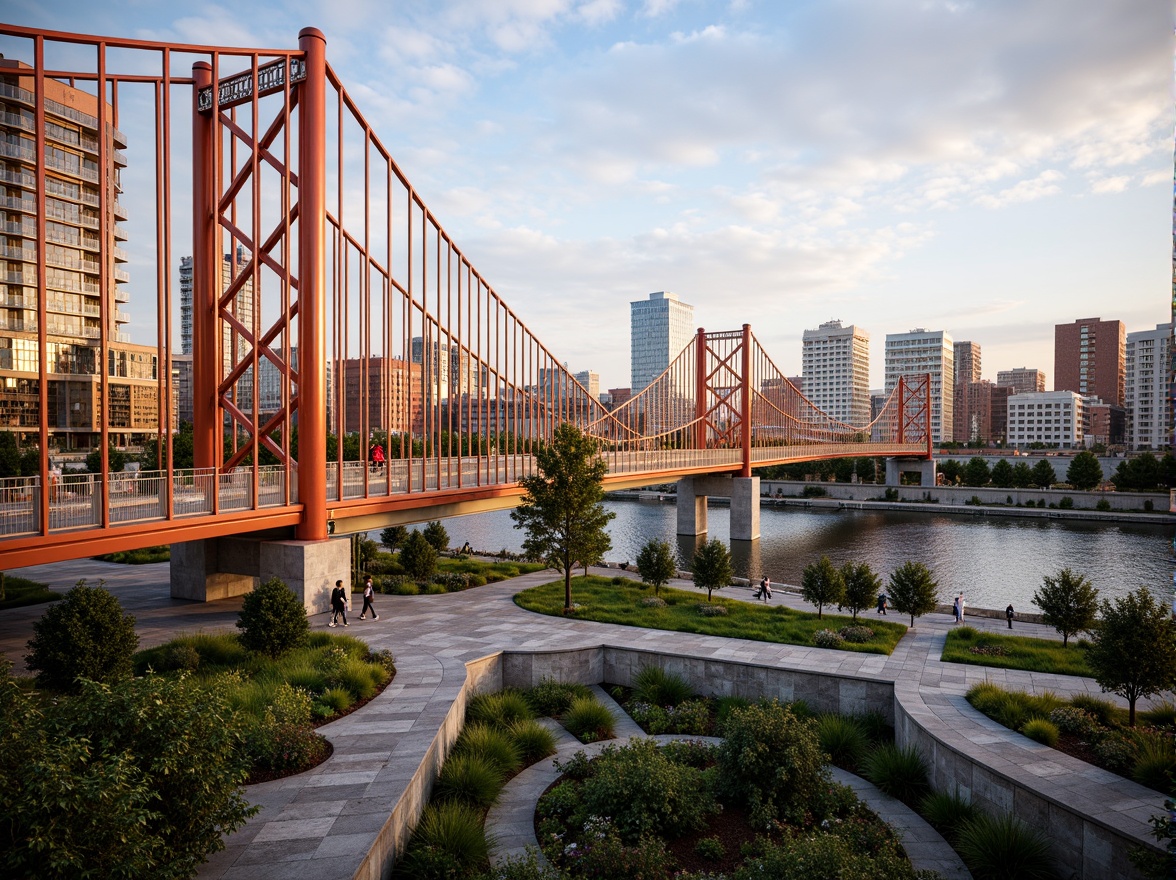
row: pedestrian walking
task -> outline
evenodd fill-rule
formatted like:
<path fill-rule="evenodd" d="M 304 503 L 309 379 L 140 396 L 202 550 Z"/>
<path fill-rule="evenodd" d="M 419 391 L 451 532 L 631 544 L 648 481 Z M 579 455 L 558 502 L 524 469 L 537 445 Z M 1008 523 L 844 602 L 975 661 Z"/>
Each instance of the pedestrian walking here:
<path fill-rule="evenodd" d="M 964 594 L 960 593 L 958 597 L 959 609 L 959 622 L 962 623 L 965 613 L 966 604 Z"/>
<path fill-rule="evenodd" d="M 880 593 L 877 599 L 876 613 L 884 615 L 887 613 L 888 597 L 885 593 Z"/>
<path fill-rule="evenodd" d="M 1010 603 L 1007 607 L 1005 611 L 1006 617 L 1008 623 L 1008 627 L 1011 631 L 1012 627 L 1012 624 L 1015 614 L 1014 606 Z"/>
<path fill-rule="evenodd" d="M 766 602 L 770 600 L 772 595 L 771 590 L 770 578 L 766 576 L 761 579 L 758 592 L 754 596 L 754 598 L 759 598 Z"/>
<path fill-rule="evenodd" d="M 385 461 L 385 454 L 382 444 L 376 442 L 371 449 L 370 458 L 373 470 L 379 470 L 383 468 Z"/>
<path fill-rule="evenodd" d="M 338 625 L 339 616 L 342 616 L 343 626 L 345 627 L 349 626 L 346 615 L 347 601 L 347 594 L 343 586 L 343 580 L 337 580 L 335 587 L 331 595 L 332 619 L 328 624 L 329 627 L 334 627 Z"/>
<path fill-rule="evenodd" d="M 958 625 L 961 621 L 962 612 L 961 603 L 961 597 L 957 597 L 953 602 L 952 611 L 955 623 Z"/>
<path fill-rule="evenodd" d="M 372 611 L 372 620 L 378 620 L 379 616 L 376 612 L 372 603 L 372 598 L 374 594 L 373 578 L 369 575 L 365 579 L 363 593 L 363 605 L 359 619 L 364 620 L 369 609 Z"/>

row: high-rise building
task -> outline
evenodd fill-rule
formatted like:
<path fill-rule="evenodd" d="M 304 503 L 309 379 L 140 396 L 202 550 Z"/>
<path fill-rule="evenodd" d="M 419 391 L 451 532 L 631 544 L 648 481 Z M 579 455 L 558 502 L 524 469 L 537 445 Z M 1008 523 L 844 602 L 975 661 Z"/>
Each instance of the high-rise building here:
<path fill-rule="evenodd" d="M 981 348 L 979 343 L 968 341 L 954 342 L 954 382 L 957 386 L 969 382 L 981 382 Z"/>
<path fill-rule="evenodd" d="M 1011 395 L 1007 403 L 1007 441 L 1010 446 L 1024 447 L 1037 443 L 1050 447 L 1071 449 L 1083 447 L 1086 420 L 1084 399 L 1077 393 L 1065 390 Z"/>
<path fill-rule="evenodd" d="M 866 426 L 870 421 L 869 361 L 869 336 L 867 332 L 853 325 L 844 328 L 838 319 L 820 324 L 817 330 L 804 330 L 802 337 L 802 371 L 804 395 L 823 412 L 837 420 L 856 426 Z"/>
<path fill-rule="evenodd" d="M 1045 374 L 1039 370 L 1022 367 L 998 372 L 996 385 L 1010 388 L 1014 394 L 1032 393 L 1043 392 L 1045 388 Z"/>
<path fill-rule="evenodd" d="M 1167 450 L 1169 440 L 1169 430 L 1172 420 L 1171 405 L 1166 384 L 1173 324 L 1158 324 L 1155 329 L 1130 333 L 1126 337 L 1125 362 L 1125 407 L 1127 411 L 1126 442 L 1132 449 Z"/>
<path fill-rule="evenodd" d="M 100 443 L 103 421 L 117 446 L 140 442 L 159 433 L 159 370 L 157 348 L 131 344 L 124 329 L 131 318 L 120 306 L 129 301 L 126 252 L 118 245 L 128 237 L 119 222 L 128 218 L 120 202 L 120 172 L 126 165 L 126 136 L 111 125 L 111 105 L 101 108 L 97 96 L 51 77 L 44 78 L 44 193 L 38 195 L 34 79 L 32 68 L 22 62 L 0 58 L 0 218 L 0 249 L 0 428 L 17 434 L 18 442 L 37 442 L 41 424 L 39 404 L 44 394 L 51 445 L 59 449 L 89 449 Z M 45 220 L 45 328 L 39 328 L 37 215 Z M 47 388 L 40 388 L 41 353 L 39 330 L 46 333 Z M 108 381 L 106 407 L 102 402 L 101 380 L 104 373 Z M 103 131 L 98 127 L 100 109 L 107 116 Z M 101 167 L 100 146 L 104 148 L 106 167 Z M 104 364 L 101 343 L 107 346 Z"/>
<path fill-rule="evenodd" d="M 589 370 L 574 373 L 575 380 L 581 384 L 588 392 L 592 400 L 599 401 L 600 397 L 600 380 L 599 373 Z"/>
<path fill-rule="evenodd" d="M 369 432 L 420 434 L 423 429 L 422 365 L 398 359 L 372 357 L 366 360 L 366 388 L 362 380 L 364 360 L 346 359 L 340 363 L 344 387 L 344 431 L 350 432 L 362 430 L 363 402 L 366 389 L 366 427 Z M 461 415 L 455 409 L 455 416 Z"/>
<path fill-rule="evenodd" d="M 900 376 L 930 374 L 931 388 L 931 430 L 933 443 L 949 442 L 953 439 L 954 419 L 954 349 L 952 337 L 944 331 L 929 331 L 919 328 L 906 333 L 887 335 L 885 342 L 885 390 L 888 395 L 896 388 Z"/>
<path fill-rule="evenodd" d="M 631 392 L 635 397 L 654 379 L 661 374 L 688 344 L 694 332 L 693 321 L 693 306 L 680 302 L 676 294 L 664 291 L 650 293 L 648 299 L 631 303 Z"/>
<path fill-rule="evenodd" d="M 1003 442 L 1006 435 L 1007 400 L 1013 389 L 993 384 L 985 380 L 958 383 L 955 389 L 953 434 L 956 442 L 967 443 L 978 441 L 993 443 Z"/>
<path fill-rule="evenodd" d="M 439 402 L 467 394 L 480 385 L 476 363 L 472 362 L 468 350 L 459 344 L 436 340 L 427 346 L 423 337 L 418 336 L 411 339 L 410 348 L 410 361 L 421 365 L 429 387 L 426 397 L 426 405 L 431 405 L 435 397 Z"/>
<path fill-rule="evenodd" d="M 1126 332 L 1124 324 L 1118 320 L 1104 321 L 1100 318 L 1089 318 L 1055 326 L 1055 390 L 1075 391 L 1085 397 L 1097 396 L 1103 402 L 1120 406 L 1124 404 L 1126 367 L 1125 362 Z"/>

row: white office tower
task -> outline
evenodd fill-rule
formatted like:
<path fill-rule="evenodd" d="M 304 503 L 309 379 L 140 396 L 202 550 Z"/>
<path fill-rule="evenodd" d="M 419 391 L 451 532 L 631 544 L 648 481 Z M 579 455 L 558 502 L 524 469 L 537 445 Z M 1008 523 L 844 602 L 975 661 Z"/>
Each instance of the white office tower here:
<path fill-rule="evenodd" d="M 1169 359 L 1169 342 L 1172 332 L 1173 324 L 1158 324 L 1155 329 L 1126 334 L 1126 359 L 1125 407 L 1127 411 L 1126 440 L 1129 448 L 1139 450 L 1161 450 L 1166 448 L 1171 422 L 1171 406 L 1167 391 L 1167 374 Z"/>
<path fill-rule="evenodd" d="M 834 419 L 856 426 L 866 426 L 870 421 L 871 406 L 869 384 L 869 334 L 853 325 L 844 328 L 838 319 L 821 324 L 817 330 L 804 330 L 802 341 L 802 369 L 804 394 L 816 406 Z"/>
<path fill-rule="evenodd" d="M 933 443 L 953 441 L 954 393 L 954 344 L 951 336 L 944 331 L 929 331 L 919 328 L 906 333 L 886 335 L 885 344 L 885 390 L 888 395 L 896 388 L 900 376 L 931 374 L 931 430 Z"/>
<path fill-rule="evenodd" d="M 695 332 L 693 306 L 680 302 L 676 294 L 662 291 L 649 294 L 648 300 L 631 302 L 631 389 L 634 397 L 661 374 L 686 346 Z"/>
<path fill-rule="evenodd" d="M 590 398 L 594 401 L 598 401 L 600 397 L 600 382 L 599 373 L 589 370 L 585 370 L 574 374 L 573 378 L 583 386 L 587 391 Z"/>

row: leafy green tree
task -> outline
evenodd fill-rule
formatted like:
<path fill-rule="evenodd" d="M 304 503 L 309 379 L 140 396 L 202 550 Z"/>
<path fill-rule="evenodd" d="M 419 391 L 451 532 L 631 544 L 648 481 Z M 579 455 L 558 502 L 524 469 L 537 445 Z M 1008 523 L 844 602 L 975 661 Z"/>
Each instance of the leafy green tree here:
<path fill-rule="evenodd" d="M 1048 488 L 1054 484 L 1057 480 L 1055 470 L 1049 461 L 1043 458 L 1033 466 L 1031 473 L 1032 484 L 1041 488 Z"/>
<path fill-rule="evenodd" d="M 1001 457 L 992 468 L 991 477 L 991 484 L 1000 488 L 1009 488 L 1013 486 L 1013 468 L 1006 458 Z"/>
<path fill-rule="evenodd" d="M 675 576 L 677 569 L 675 555 L 667 542 L 658 540 L 650 540 L 641 548 L 636 559 L 637 569 L 643 581 L 653 586 L 655 590 L 655 596 L 659 594 L 660 587 L 665 585 Z"/>
<path fill-rule="evenodd" d="M 40 460 L 39 449 L 36 445 L 24 450 L 20 457 L 20 476 L 34 476 L 40 473 Z"/>
<path fill-rule="evenodd" d="M 1066 473 L 1066 481 L 1076 489 L 1084 491 L 1088 491 L 1098 486 L 1103 481 L 1103 471 L 1097 456 L 1086 450 L 1082 450 L 1072 459 Z"/>
<path fill-rule="evenodd" d="M 867 563 L 856 563 L 848 561 L 841 567 L 841 575 L 845 585 L 843 605 L 850 609 L 856 621 L 858 612 L 873 605 L 881 591 L 881 579 Z"/>
<path fill-rule="evenodd" d="M 572 612 L 571 581 L 573 567 L 587 557 L 603 555 L 611 545 L 605 529 L 615 514 L 603 509 L 603 480 L 608 465 L 597 455 L 597 442 L 569 422 L 557 426 L 551 443 L 545 444 L 535 452 L 538 473 L 521 478 L 519 482 L 525 493 L 516 509 L 510 513 L 516 527 L 526 531 L 522 549 L 528 557 L 543 560 L 565 576 L 565 613 Z"/>
<path fill-rule="evenodd" d="M 395 552 L 398 548 L 402 546 L 407 537 L 408 531 L 406 527 L 402 525 L 388 526 L 380 532 L 380 543 L 384 545 L 390 552 Z"/>
<path fill-rule="evenodd" d="M 934 610 L 938 602 L 938 585 L 928 568 L 920 562 L 908 561 L 891 573 L 888 592 L 892 607 L 899 612 L 909 614 L 911 618 L 910 626 L 913 627 L 915 618 Z"/>
<path fill-rule="evenodd" d="M 1111 480 L 1119 491 L 1148 491 L 1154 489 L 1160 482 L 1162 478 L 1161 463 L 1149 452 L 1143 452 L 1126 461 L 1120 463 Z"/>
<path fill-rule="evenodd" d="M 309 642 L 310 628 L 308 618 L 303 604 L 281 579 L 274 577 L 261 584 L 245 595 L 236 625 L 241 631 L 238 641 L 249 650 L 276 658 Z"/>
<path fill-rule="evenodd" d="M 963 470 L 963 486 L 976 487 L 986 486 L 991 478 L 990 469 L 985 459 L 979 456 L 973 456 Z"/>
<path fill-rule="evenodd" d="M 877 479 L 877 473 L 875 459 L 871 458 L 855 458 L 854 472 L 861 483 L 874 483 Z"/>
<path fill-rule="evenodd" d="M 1166 452 L 1160 461 L 1160 480 L 1162 485 L 1169 488 L 1176 487 L 1176 457 L 1170 452 Z"/>
<path fill-rule="evenodd" d="M 1011 485 L 1015 488 L 1027 488 L 1033 485 L 1033 471 L 1026 462 L 1020 461 L 1012 468 L 1012 478 Z"/>
<path fill-rule="evenodd" d="M 83 681 L 79 694 L 50 702 L 17 686 L 5 667 L 0 676 L 0 735 L 6 745 L 0 758 L 0 801 L 5 804 L 0 826 L 5 843 L 2 865 L 7 876 L 58 878 L 98 877 L 179 880 L 193 876 L 208 855 L 224 848 L 223 836 L 242 827 L 246 819 L 257 812 L 242 796 L 248 761 L 238 720 L 221 685 L 155 675 L 109 684 Z"/>
<path fill-rule="evenodd" d="M 449 535 L 440 520 L 428 522 L 422 531 L 422 534 L 432 547 L 436 550 L 438 554 L 444 553 L 449 548 Z"/>
<path fill-rule="evenodd" d="M 947 485 L 957 485 L 962 480 L 963 474 L 963 466 L 957 461 L 953 459 L 947 459 L 938 463 L 938 470 L 943 476 L 943 482 Z"/>
<path fill-rule="evenodd" d="M 804 599 L 818 608 L 818 619 L 822 617 L 823 605 L 841 602 L 845 592 L 845 583 L 840 570 L 836 568 L 828 557 L 823 555 L 816 563 L 811 563 L 804 568 L 802 575 L 802 595 Z"/>
<path fill-rule="evenodd" d="M 436 570 L 437 558 L 437 552 L 420 531 L 414 530 L 408 533 L 400 553 L 399 560 L 401 565 L 410 576 L 418 581 L 426 581 L 432 577 Z"/>
<path fill-rule="evenodd" d="M 695 552 L 692 562 L 692 572 L 695 585 L 707 590 L 708 602 L 712 601 L 712 590 L 721 589 L 729 584 L 733 575 L 733 567 L 730 552 L 724 543 L 716 538 L 702 543 Z"/>
<path fill-rule="evenodd" d="M 65 692 L 77 691 L 79 678 L 100 682 L 112 682 L 131 677 L 133 655 L 138 645 L 134 616 L 124 613 L 118 599 L 104 588 L 103 581 L 91 588 L 83 578 L 66 595 L 65 599 L 51 606 L 33 626 L 34 636 L 28 643 L 30 651 L 25 657 L 26 666 L 37 673 L 36 679 L 39 686 Z"/>
<path fill-rule="evenodd" d="M 124 468 L 127 460 L 127 455 L 113 446 L 108 449 L 108 464 L 111 473 L 121 472 Z M 91 473 L 99 473 L 101 469 L 101 449 L 95 449 L 87 455 L 85 462 L 87 470 Z"/>
<path fill-rule="evenodd" d="M 1063 636 L 1063 647 L 1068 646 L 1069 637 L 1092 629 L 1095 623 L 1098 606 L 1098 590 L 1094 588 L 1086 577 L 1065 567 L 1055 576 L 1045 575 L 1041 589 L 1034 594 L 1032 601 L 1042 612 L 1044 622 Z"/>
<path fill-rule="evenodd" d="M 18 450 L 15 436 L 9 431 L 0 431 L 0 478 L 20 476 L 20 454 Z"/>
<path fill-rule="evenodd" d="M 1101 618 L 1093 632 L 1092 641 L 1085 658 L 1103 692 L 1113 692 L 1125 698 L 1129 705 L 1129 726 L 1135 726 L 1137 700 L 1166 691 L 1176 686 L 1176 625 L 1163 603 L 1155 599 L 1145 586 L 1125 596 L 1101 603 Z"/>

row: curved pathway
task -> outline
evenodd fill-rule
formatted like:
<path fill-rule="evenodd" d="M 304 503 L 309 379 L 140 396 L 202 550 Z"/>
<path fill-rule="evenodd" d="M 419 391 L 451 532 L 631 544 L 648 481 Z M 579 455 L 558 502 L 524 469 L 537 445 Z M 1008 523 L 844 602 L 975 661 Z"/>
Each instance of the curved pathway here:
<path fill-rule="evenodd" d="M 456 736 L 469 687 L 492 684 L 496 659 L 503 651 L 546 653 L 608 649 L 653 652 L 690 661 L 721 660 L 744 668 L 818 673 L 830 679 L 892 685 L 899 741 L 918 745 L 927 756 L 938 787 L 949 788 L 967 772 L 963 790 L 986 808 L 1015 811 L 1036 826 L 1064 830 L 1054 834 L 1055 850 L 1079 877 L 1127 876 L 1122 839 L 1149 844 L 1147 818 L 1160 810 L 1161 795 L 1039 745 L 994 724 L 971 708 L 961 696 L 975 682 L 988 680 L 1019 689 L 1100 693 L 1090 679 L 941 663 L 939 656 L 952 619 L 945 614 L 923 617 L 890 657 L 653 630 L 541 616 L 520 609 L 511 599 L 515 592 L 553 579 L 546 571 L 462 593 L 409 597 L 377 596 L 380 621 L 359 621 L 354 613 L 347 633 L 395 654 L 398 670 L 394 684 L 360 710 L 320 730 L 335 746 L 331 760 L 304 775 L 249 787 L 246 795 L 263 810 L 202 868 L 199 877 L 259 880 L 297 873 L 304 880 L 384 877 L 386 863 L 404 844 L 403 836 L 388 829 L 409 824 L 424 803 L 439 761 Z M 136 618 L 142 647 L 158 644 L 181 632 L 232 630 L 241 602 L 240 598 L 202 604 L 170 599 L 167 564 L 133 567 L 83 560 L 13 572 L 66 589 L 79 579 L 102 580 Z M 19 669 L 31 627 L 45 605 L 0 612 L 0 649 Z M 772 603 L 805 608 L 800 597 L 779 589 Z M 1018 622 L 1014 632 L 1050 637 L 1053 630 Z M 969 618 L 971 625 L 1007 631 L 1003 621 Z M 750 588 L 730 587 L 722 595 L 751 601 Z M 312 628 L 325 630 L 328 614 L 312 617 Z M 1087 821 L 1069 819 L 1066 807 L 1079 809 Z M 1031 792 L 1015 787 L 1029 778 Z M 690 583 L 675 581 L 671 586 L 692 589 Z"/>

